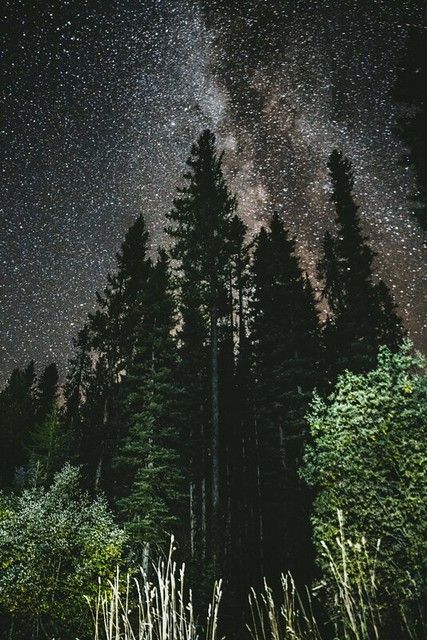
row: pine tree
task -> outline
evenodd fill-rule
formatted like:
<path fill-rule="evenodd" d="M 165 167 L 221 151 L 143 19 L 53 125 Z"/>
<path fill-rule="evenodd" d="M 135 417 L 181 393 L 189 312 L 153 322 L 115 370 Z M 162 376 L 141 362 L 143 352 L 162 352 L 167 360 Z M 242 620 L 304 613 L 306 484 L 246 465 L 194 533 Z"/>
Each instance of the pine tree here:
<path fill-rule="evenodd" d="M 51 410 L 47 413 L 42 421 L 36 427 L 30 441 L 31 453 L 30 461 L 32 470 L 33 480 L 37 485 L 41 484 L 50 483 L 55 473 L 60 470 L 67 457 L 68 450 L 66 436 L 60 417 L 58 406 L 53 406 Z"/>
<path fill-rule="evenodd" d="M 36 394 L 36 419 L 38 424 L 41 424 L 57 405 L 59 392 L 59 375 L 56 363 L 52 362 L 45 368 L 40 377 L 38 382 Z"/>
<path fill-rule="evenodd" d="M 319 325 L 313 292 L 309 282 L 302 272 L 296 252 L 295 241 L 290 238 L 276 213 L 271 221 L 269 230 L 262 228 L 256 239 L 253 265 L 252 336 L 255 372 L 255 408 L 257 439 L 259 448 L 260 504 L 262 527 L 261 543 L 263 572 L 272 582 L 277 582 L 281 571 L 291 570 L 297 582 L 302 584 L 310 578 L 311 558 L 310 531 L 308 527 L 310 497 L 298 474 L 306 434 L 305 413 L 313 390 L 319 381 L 320 340 Z"/>
<path fill-rule="evenodd" d="M 331 155 L 328 164 L 332 186 L 331 200 L 335 207 L 338 232 L 336 236 L 326 235 L 324 242 L 324 254 L 319 264 L 319 274 L 324 281 L 323 297 L 327 301 L 331 314 L 325 328 L 326 357 L 327 361 L 326 366 L 333 378 L 340 371 L 347 369 L 357 372 L 367 371 L 374 365 L 379 345 L 395 346 L 403 336 L 401 322 L 396 314 L 395 307 L 390 294 L 384 284 L 375 282 L 373 274 L 374 253 L 367 244 L 367 239 L 363 233 L 356 204 L 353 195 L 354 180 L 350 162 L 336 149 Z"/>
<path fill-rule="evenodd" d="M 147 257 L 148 243 L 148 235 L 143 217 L 139 216 L 127 232 L 121 250 L 117 255 L 118 270 L 116 274 L 108 276 L 108 284 L 102 295 L 97 294 L 98 309 L 95 314 L 89 315 L 89 329 L 90 343 L 97 366 L 92 382 L 95 386 L 93 392 L 88 389 L 86 403 L 95 402 L 93 409 L 88 405 L 85 409 L 85 416 L 91 415 L 91 421 L 97 417 L 102 423 L 95 426 L 92 422 L 82 428 L 89 428 L 92 433 L 89 439 L 96 434 L 103 440 L 91 449 L 98 452 L 99 457 L 95 464 L 96 470 L 94 474 L 95 491 L 102 487 L 110 494 L 114 493 L 113 478 L 110 473 L 112 459 L 116 455 L 118 444 L 123 436 L 120 410 L 121 404 L 121 381 L 131 361 L 135 345 L 136 330 L 141 312 L 141 298 L 152 260 Z M 102 411 L 99 403 L 103 405 Z"/>
<path fill-rule="evenodd" d="M 221 387 L 220 391 L 221 421 L 221 460 L 225 539 L 222 572 L 226 587 L 223 600 L 223 631 L 232 637 L 241 631 L 247 611 L 247 593 L 260 577 L 260 530 L 257 449 L 253 404 L 252 361 L 248 331 L 249 319 L 248 297 L 250 288 L 249 268 L 251 244 L 246 242 L 247 227 L 238 216 L 232 218 L 229 240 L 229 280 L 227 296 L 229 311 L 229 322 L 222 325 L 220 361 L 220 371 Z"/>
<path fill-rule="evenodd" d="M 54 362 L 46 366 L 39 379 L 36 391 L 35 425 L 30 437 L 30 463 L 38 483 L 49 482 L 53 477 L 54 473 L 60 469 L 68 454 L 64 426 L 60 420 L 59 407 L 59 376 L 57 366 Z"/>
<path fill-rule="evenodd" d="M 217 570 L 219 565 L 222 546 L 220 539 L 223 535 L 223 507 L 221 492 L 221 438 L 219 357 L 221 349 L 220 338 L 223 326 L 229 322 L 229 273 L 231 224 L 235 208 L 235 199 L 230 195 L 222 171 L 222 156 L 217 154 L 214 135 L 206 129 L 193 147 L 188 162 L 189 170 L 184 176 L 187 183 L 174 203 L 174 208 L 168 216 L 171 225 L 166 229 L 173 240 L 172 257 L 177 261 L 178 279 L 181 303 L 182 329 L 180 337 L 182 346 L 183 377 L 191 383 L 186 392 L 191 413 L 191 438 L 194 445 L 191 465 L 194 481 L 191 488 L 192 512 L 191 520 L 194 533 L 193 540 L 198 537 L 204 538 L 202 556 L 210 546 L 210 554 Z M 203 468 L 209 454 L 211 464 L 210 475 Z M 206 375 L 208 371 L 210 390 L 206 396 Z M 196 390 L 190 380 L 199 377 Z M 209 365 L 205 360 L 207 346 L 209 350 Z"/>
<path fill-rule="evenodd" d="M 86 399 L 87 387 L 93 365 L 90 350 L 90 340 L 88 323 L 86 323 L 74 341 L 75 354 L 69 361 L 69 370 L 64 387 L 64 401 L 63 420 L 65 427 L 70 456 L 73 461 L 81 462 L 82 458 L 82 440 L 83 436 L 82 429 L 82 407 Z"/>
<path fill-rule="evenodd" d="M 24 467 L 28 461 L 28 450 L 30 434 L 34 428 L 35 416 L 35 400 L 36 378 L 34 363 L 32 360 L 23 371 L 15 368 L 0 395 L 0 453 L 1 457 L 0 474 L 0 487 L 7 487 L 13 482 L 16 471 Z"/>
<path fill-rule="evenodd" d="M 116 461 L 118 471 L 125 479 L 122 483 L 119 508 L 135 542 L 144 545 L 144 558 L 153 545 L 168 545 L 170 533 L 176 533 L 182 513 L 183 493 L 182 462 L 179 449 L 180 443 L 179 422 L 176 411 L 179 392 L 176 379 L 177 365 L 177 353 L 172 331 L 175 327 L 174 304 L 170 291 L 168 259 L 165 252 L 161 251 L 157 262 L 152 268 L 146 284 L 144 299 L 144 313 L 140 320 L 137 332 L 136 350 L 124 384 L 125 412 L 128 424 L 128 434 L 123 443 Z"/>
<path fill-rule="evenodd" d="M 411 30 L 393 94 L 395 98 L 401 103 L 407 107 L 399 119 L 398 132 L 401 138 L 408 148 L 408 158 L 414 172 L 417 191 L 413 198 L 414 202 L 414 212 L 423 231 L 427 231 L 427 62 L 427 38 L 425 28 Z"/>
<path fill-rule="evenodd" d="M 108 275 L 108 284 L 102 295 L 97 293 L 98 311 L 90 317 L 90 328 L 93 335 L 93 347 L 105 355 L 114 382 L 119 381 L 121 373 L 126 369 L 126 365 L 133 353 L 136 327 L 139 321 L 139 315 L 140 295 L 144 288 L 151 261 L 147 256 L 149 237 L 143 216 L 140 215 L 126 233 L 120 252 L 116 254 L 117 268 L 117 273 Z"/>
<path fill-rule="evenodd" d="M 109 429 L 110 425 L 106 413 L 110 379 L 108 366 L 105 355 L 101 354 L 97 359 L 87 378 L 85 394 L 85 400 L 80 409 L 82 429 L 81 445 L 79 455 L 79 461 L 83 468 L 82 478 L 84 487 L 92 492 L 97 491 L 101 485 L 101 477 L 105 460 L 106 448 L 109 441 Z"/>

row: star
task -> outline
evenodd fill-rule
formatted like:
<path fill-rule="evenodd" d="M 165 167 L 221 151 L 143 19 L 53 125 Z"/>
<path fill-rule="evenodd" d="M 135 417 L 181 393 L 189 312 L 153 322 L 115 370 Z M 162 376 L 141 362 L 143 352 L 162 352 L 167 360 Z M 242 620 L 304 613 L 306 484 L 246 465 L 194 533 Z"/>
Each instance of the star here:
<path fill-rule="evenodd" d="M 6 25 L 1 66 L 4 103 L 1 135 L 0 292 L 0 380 L 4 380 L 12 369 L 34 358 L 40 367 L 55 358 L 64 374 L 73 336 L 95 305 L 95 290 L 102 290 L 128 226 L 141 211 L 147 219 L 153 249 L 162 243 L 165 214 L 170 208 L 192 144 L 205 126 L 214 130 L 223 153 L 227 177 L 238 198 L 240 213 L 252 234 L 277 209 L 296 238 L 304 266 L 313 276 L 324 231 L 333 226 L 326 167 L 328 155 L 335 146 L 343 149 L 354 165 L 356 195 L 367 234 L 377 254 L 376 272 L 391 286 L 415 344 L 424 348 L 427 334 L 425 319 L 425 254 L 419 229 L 410 214 L 413 176 L 395 131 L 399 109 L 390 96 L 409 25 L 422 21 L 422 2 L 396 1 L 360 4 L 345 0 L 228 3 L 218 0 L 107 3 L 66 0 L 62 3 L 7 0 L 5 9 Z"/>

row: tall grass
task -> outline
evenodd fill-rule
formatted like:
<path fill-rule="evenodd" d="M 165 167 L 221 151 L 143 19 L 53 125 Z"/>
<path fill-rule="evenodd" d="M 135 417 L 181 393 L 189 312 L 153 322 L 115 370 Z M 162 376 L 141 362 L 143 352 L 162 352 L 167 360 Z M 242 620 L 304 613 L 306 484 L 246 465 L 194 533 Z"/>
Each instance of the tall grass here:
<path fill-rule="evenodd" d="M 282 587 L 281 602 L 277 601 L 272 590 L 265 581 L 263 590 L 259 594 L 252 590 L 249 597 L 251 616 L 251 623 L 248 628 L 251 637 L 255 640 L 321 640 L 321 635 L 311 608 L 310 600 L 308 597 L 308 606 L 304 605 L 296 589 L 293 578 L 289 575 L 282 575 Z"/>
<path fill-rule="evenodd" d="M 196 621 L 194 612 L 192 594 L 185 584 L 185 565 L 178 567 L 173 559 L 173 539 L 167 560 L 161 560 L 154 566 L 151 577 L 142 568 L 138 577 L 131 578 L 128 574 L 124 579 L 118 570 L 114 581 L 105 588 L 100 584 L 98 597 L 92 610 L 95 630 L 94 640 L 203 640 L 218 640 L 218 615 L 222 592 L 220 580 L 214 584 L 212 599 L 204 621 Z"/>
<path fill-rule="evenodd" d="M 326 634 L 314 615 L 310 590 L 301 598 L 290 575 L 282 575 L 282 590 L 279 598 L 265 581 L 261 592 L 252 591 L 249 595 L 251 618 L 246 631 L 242 630 L 242 639 L 249 636 L 253 640 L 324 640 L 331 638 L 331 631 L 335 640 L 393 640 L 384 630 L 381 607 L 378 596 L 377 575 L 377 557 L 380 546 L 379 540 L 374 555 L 369 555 L 364 538 L 355 543 L 345 538 L 343 515 L 338 513 L 339 533 L 332 548 L 323 543 L 323 548 L 328 568 L 328 588 L 323 582 L 311 592 L 325 591 L 329 605 L 330 622 Z M 169 555 L 155 566 L 149 577 L 142 568 L 137 578 L 122 577 L 118 571 L 115 578 L 105 589 L 101 585 L 93 611 L 95 630 L 94 640 L 219 640 L 218 620 L 222 591 L 221 581 L 214 584 L 212 599 L 204 619 L 196 622 L 191 591 L 185 584 L 185 566 L 177 567 L 173 557 L 173 539 Z M 401 626 L 406 629 L 405 637 L 414 640 L 424 637 L 412 631 L 402 615 Z"/>
<path fill-rule="evenodd" d="M 323 542 L 323 549 L 328 561 L 329 571 L 334 587 L 334 598 L 335 624 L 343 640 L 381 640 L 382 618 L 382 612 L 377 595 L 377 577 L 376 573 L 378 552 L 380 547 L 380 539 L 377 542 L 374 556 L 369 555 L 365 538 L 355 543 L 346 539 L 344 529 L 344 521 L 342 512 L 338 511 L 339 535 L 336 539 L 336 545 L 335 552 Z"/>
<path fill-rule="evenodd" d="M 327 560 L 329 577 L 328 593 L 330 620 L 328 632 L 324 635 L 314 616 L 309 591 L 304 603 L 298 594 L 291 576 L 282 576 L 282 592 L 280 600 L 274 597 L 273 592 L 265 582 L 262 593 L 251 592 L 249 599 L 252 617 L 251 623 L 248 627 L 253 640 L 323 640 L 331 637 L 331 630 L 336 640 L 392 640 L 388 632 L 384 631 L 383 614 L 378 597 L 377 572 L 377 558 L 380 545 L 378 540 L 374 555 L 369 555 L 365 538 L 355 543 L 345 538 L 343 514 L 338 511 L 339 531 L 333 549 L 323 543 L 323 552 Z M 405 637 L 413 640 L 424 637 L 414 632 L 402 613 L 400 622 L 401 628 L 405 630 Z M 325 582 L 315 587 L 314 592 L 325 589 Z"/>

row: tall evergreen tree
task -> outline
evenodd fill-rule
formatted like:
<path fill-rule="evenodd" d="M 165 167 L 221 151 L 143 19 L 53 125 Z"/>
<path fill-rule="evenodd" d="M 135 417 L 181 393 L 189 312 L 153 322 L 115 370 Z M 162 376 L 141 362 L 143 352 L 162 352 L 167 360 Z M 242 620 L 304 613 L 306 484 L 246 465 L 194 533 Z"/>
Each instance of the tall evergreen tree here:
<path fill-rule="evenodd" d="M 82 427 L 81 444 L 79 455 L 79 461 L 83 468 L 82 480 L 85 487 L 92 492 L 98 490 L 101 485 L 101 477 L 105 461 L 107 445 L 109 441 L 109 435 L 108 430 L 110 426 L 107 411 L 107 397 L 109 392 L 110 374 L 105 355 L 100 354 L 97 358 L 92 369 L 88 373 L 85 395 L 85 400 L 80 409 Z"/>
<path fill-rule="evenodd" d="M 112 486 L 113 478 L 110 473 L 112 460 L 116 454 L 119 441 L 123 437 L 120 410 L 121 405 L 120 384 L 131 361 L 135 345 L 136 331 L 141 311 L 141 297 L 152 261 L 147 257 L 148 243 L 148 235 L 143 217 L 139 216 L 127 232 L 121 250 L 117 255 L 118 270 L 116 274 L 108 276 L 108 284 L 102 295 L 97 294 L 98 308 L 95 314 L 89 315 L 89 327 L 90 343 L 93 353 L 96 371 L 91 381 L 95 386 L 93 392 L 88 388 L 85 415 L 97 416 L 101 423 L 95 426 L 92 422 L 85 426 L 102 439 L 93 450 L 99 452 L 94 477 L 96 491 L 102 486 L 110 495 L 115 490 Z M 94 403 L 93 412 L 89 404 L 92 400 Z M 100 401 L 103 407 L 100 411 Z M 102 392 L 102 399 L 98 396 Z"/>
<path fill-rule="evenodd" d="M 221 494 L 221 433 L 219 355 L 221 350 L 220 337 L 223 326 L 229 323 L 229 274 L 231 225 L 235 208 L 235 201 L 227 188 L 222 169 L 222 156 L 217 154 L 214 135 L 206 129 L 192 148 L 190 157 L 187 161 L 189 170 L 184 176 L 187 182 L 174 202 L 174 207 L 168 216 L 170 224 L 167 230 L 174 243 L 171 256 L 177 261 L 178 280 L 180 293 L 182 323 L 181 338 L 184 375 L 188 380 L 190 371 L 197 361 L 196 377 L 208 373 L 210 389 L 206 396 L 207 380 L 202 378 L 198 390 L 187 388 L 187 397 L 196 392 L 197 396 L 188 401 L 193 412 L 191 423 L 193 432 L 191 436 L 198 460 L 192 455 L 192 473 L 195 480 L 191 489 L 193 511 L 191 519 L 192 527 L 200 530 L 193 538 L 200 536 L 204 540 L 202 554 L 210 547 L 210 554 L 217 571 L 222 548 L 224 506 Z M 210 472 L 208 476 L 198 467 L 201 460 L 203 466 L 209 455 L 210 461 Z M 205 359 L 207 348 L 209 352 L 209 365 Z M 209 500 L 205 499 L 209 490 Z M 206 437 L 209 432 L 208 443 Z"/>
<path fill-rule="evenodd" d="M 39 378 L 36 393 L 35 425 L 30 437 L 30 461 L 38 482 L 47 482 L 52 479 L 54 474 L 65 460 L 68 454 L 63 422 L 60 421 L 59 408 L 59 376 L 57 366 L 54 362 L 46 366 Z"/>
<path fill-rule="evenodd" d="M 63 420 L 68 442 L 70 457 L 72 460 L 79 463 L 82 459 L 82 441 L 83 437 L 82 428 L 82 407 L 86 399 L 87 387 L 92 368 L 92 360 L 90 350 L 90 337 L 88 324 L 86 323 L 74 341 L 75 354 L 69 361 L 69 369 L 64 387 L 64 399 Z"/>
<path fill-rule="evenodd" d="M 33 361 L 31 361 L 24 370 L 14 369 L 5 387 L 0 394 L 0 453 L 1 457 L 0 474 L 0 487 L 7 487 L 13 482 L 16 471 L 28 463 L 29 440 L 35 424 L 35 403 L 36 375 Z"/>
<path fill-rule="evenodd" d="M 332 376 L 345 369 L 349 369 L 355 372 L 367 371 L 374 365 L 379 345 L 384 344 L 394 347 L 399 342 L 403 335 L 401 322 L 396 313 L 392 298 L 384 283 L 375 282 L 373 274 L 374 253 L 367 244 L 367 240 L 363 233 L 356 204 L 353 195 L 354 180 L 350 162 L 336 149 L 331 155 L 328 164 L 332 186 L 331 200 L 336 212 L 337 236 L 326 234 L 324 242 L 324 254 L 319 264 L 319 274 L 324 282 L 323 295 L 328 304 L 331 314 L 325 328 L 325 335 L 327 366 Z"/>
<path fill-rule="evenodd" d="M 59 375 L 56 363 L 52 362 L 45 368 L 39 378 L 36 393 L 36 419 L 38 423 L 42 423 L 58 402 L 59 388 Z"/>
<path fill-rule="evenodd" d="M 33 480 L 36 484 L 41 484 L 50 483 L 55 473 L 60 470 L 68 455 L 68 445 L 63 423 L 60 419 L 59 408 L 54 404 L 51 409 L 45 416 L 43 420 L 37 424 L 34 431 L 31 436 L 30 443 L 31 453 L 30 458 Z"/>
<path fill-rule="evenodd" d="M 257 439 L 259 448 L 260 504 L 262 527 L 261 543 L 263 572 L 270 580 L 277 582 L 281 571 L 291 570 L 298 583 L 303 584 L 310 578 L 311 556 L 309 521 L 310 497 L 298 474 L 305 439 L 306 427 L 304 416 L 313 390 L 319 381 L 320 339 L 319 325 L 312 288 L 301 270 L 294 240 L 290 238 L 277 214 L 274 214 L 268 230 L 263 228 L 256 239 L 253 265 L 252 336 L 255 372 L 255 408 Z"/>
<path fill-rule="evenodd" d="M 144 288 L 151 261 L 147 256 L 149 237 L 143 216 L 140 215 L 126 233 L 120 252 L 116 254 L 117 272 L 108 276 L 108 283 L 102 295 L 97 293 L 98 311 L 90 317 L 90 327 L 92 334 L 93 347 L 105 355 L 113 381 L 118 381 L 133 351 L 136 327 L 139 320 L 140 293 Z"/>
<path fill-rule="evenodd" d="M 220 373 L 221 439 L 221 464 L 222 498 L 224 506 L 224 527 L 225 535 L 222 574 L 226 584 L 223 602 L 223 631 L 232 637 L 240 633 L 247 612 L 247 593 L 260 577 L 260 531 L 259 494 L 257 445 L 253 406 L 252 354 L 250 349 L 248 296 L 250 289 L 250 278 L 249 267 L 252 244 L 246 242 L 247 225 L 235 214 L 232 219 L 229 240 L 229 278 L 227 295 L 229 319 L 221 328 Z"/>
<path fill-rule="evenodd" d="M 124 478 L 118 503 L 122 516 L 127 523 L 134 542 L 144 543 L 144 558 L 148 559 L 148 549 L 154 545 L 167 545 L 170 533 L 177 533 L 178 525 L 182 517 L 184 483 L 180 450 L 179 420 L 177 414 L 179 388 L 177 384 L 177 351 L 172 332 L 175 327 L 174 304 L 170 291 L 168 260 L 165 252 L 161 251 L 157 262 L 151 269 L 145 286 L 144 303 L 144 312 L 139 322 L 134 356 L 124 383 L 125 413 L 128 425 L 128 434 L 121 447 L 116 462 L 118 473 Z"/>
<path fill-rule="evenodd" d="M 401 138 L 408 148 L 408 158 L 414 172 L 417 191 L 413 198 L 414 202 L 414 212 L 422 229 L 427 232 L 427 61 L 427 37 L 425 28 L 414 28 L 409 35 L 406 48 L 393 93 L 395 98 L 407 108 L 399 119 L 398 132 Z"/>

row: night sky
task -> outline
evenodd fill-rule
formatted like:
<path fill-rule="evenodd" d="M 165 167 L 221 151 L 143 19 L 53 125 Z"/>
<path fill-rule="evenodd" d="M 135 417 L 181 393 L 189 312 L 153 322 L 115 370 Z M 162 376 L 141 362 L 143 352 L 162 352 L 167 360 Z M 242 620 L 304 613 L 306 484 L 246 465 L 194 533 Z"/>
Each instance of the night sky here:
<path fill-rule="evenodd" d="M 328 200 L 327 157 L 336 145 L 354 162 L 357 196 L 366 230 L 378 255 L 376 270 L 392 288 L 416 345 L 425 347 L 427 336 L 425 316 L 427 295 L 426 258 L 419 229 L 409 214 L 412 173 L 402 160 L 403 150 L 393 131 L 399 111 L 389 96 L 409 25 L 422 24 L 424 3 L 401 0 L 223 1 L 92 1 L 6 0 L 2 7 L 1 66 L 2 115 L 0 129 L 1 176 L 0 209 L 0 380 L 33 357 L 40 366 L 55 359 L 63 370 L 74 336 L 95 304 L 95 290 L 103 288 L 126 229 L 140 212 L 144 212 L 155 248 L 162 241 L 165 212 L 170 208 L 191 144 L 206 125 L 214 130 L 225 153 L 226 171 L 239 200 L 239 212 L 253 231 L 276 208 L 298 240 L 303 264 L 313 273 L 320 240 L 334 218 Z"/>

